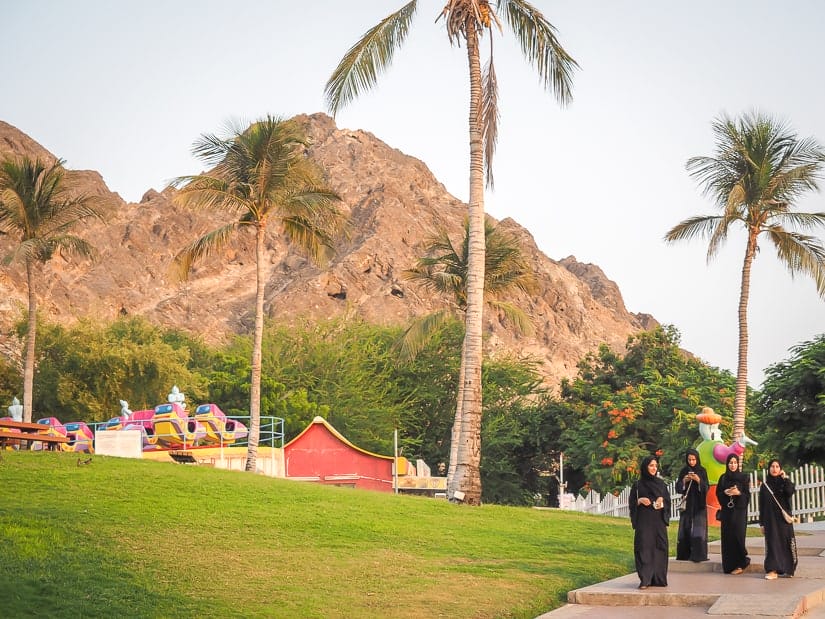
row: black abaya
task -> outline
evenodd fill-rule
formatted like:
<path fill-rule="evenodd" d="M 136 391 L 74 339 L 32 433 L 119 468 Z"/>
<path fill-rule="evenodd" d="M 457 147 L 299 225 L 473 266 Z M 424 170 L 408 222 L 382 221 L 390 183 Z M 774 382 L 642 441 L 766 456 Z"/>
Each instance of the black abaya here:
<path fill-rule="evenodd" d="M 697 450 L 689 449 L 685 455 L 694 455 L 696 459 L 696 465 L 692 467 L 686 464 L 679 473 L 675 488 L 678 493 L 685 495 L 684 508 L 680 515 L 676 555 L 677 560 L 690 560 L 696 562 L 706 561 L 708 549 L 706 495 L 709 485 L 707 474 L 701 463 Z M 684 479 L 689 472 L 693 472 L 700 478 L 698 482 L 690 479 L 686 485 Z"/>
<path fill-rule="evenodd" d="M 716 495 L 721 507 L 721 549 L 723 572 L 730 573 L 738 568 L 745 569 L 750 564 L 750 560 L 745 543 L 747 522 L 747 511 L 750 493 L 748 477 L 741 473 L 733 473 L 728 470 L 719 478 L 716 489 Z M 723 491 L 735 485 L 740 490 L 741 494 L 737 496 L 726 496 Z"/>
<path fill-rule="evenodd" d="M 794 493 L 795 487 L 792 480 L 769 476 L 759 489 L 759 524 L 764 527 L 765 545 L 764 569 L 766 573 L 770 572 L 790 576 L 794 574 L 797 563 L 797 549 L 793 526 L 785 521 L 776 503 L 765 485 L 770 484 L 774 494 L 787 513 L 791 514 L 791 497 Z"/>
<path fill-rule="evenodd" d="M 651 457 L 643 459 L 641 477 L 631 488 L 629 503 L 631 522 L 634 529 L 634 556 L 637 573 L 642 587 L 653 586 L 667 586 L 668 554 L 668 539 L 667 530 L 670 514 L 670 496 L 666 486 L 661 479 L 651 476 L 646 469 Z M 638 499 L 644 497 L 650 499 L 651 506 L 638 505 Z M 653 505 L 658 497 L 663 497 L 663 508 L 655 509 Z"/>

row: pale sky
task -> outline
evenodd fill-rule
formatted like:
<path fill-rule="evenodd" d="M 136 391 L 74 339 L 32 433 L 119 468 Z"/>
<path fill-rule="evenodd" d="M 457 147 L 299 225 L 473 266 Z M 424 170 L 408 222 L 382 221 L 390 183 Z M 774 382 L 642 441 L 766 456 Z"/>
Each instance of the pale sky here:
<path fill-rule="evenodd" d="M 619 286 L 629 311 L 648 313 L 682 331 L 682 346 L 712 365 L 736 372 L 737 307 L 745 235 L 734 235 L 714 262 L 708 266 L 704 241 L 668 246 L 661 239 L 669 228 L 689 216 L 716 212 L 684 169 L 689 156 L 714 154 L 711 123 L 722 111 L 734 116 L 756 109 L 785 121 L 803 137 L 812 136 L 825 144 L 825 78 L 825 3 L 820 0 L 698 0 L 678 3 L 649 0 L 535 1 L 581 69 L 575 76 L 572 104 L 563 109 L 545 92 L 508 31 L 494 38 L 501 114 L 495 190 L 486 194 L 487 211 L 497 218 L 511 217 L 531 231 L 542 251 L 555 261 L 573 254 L 579 261 L 598 265 Z M 404 3 L 361 0 L 235 0 L 142 0 L 138 2 L 99 0 L 0 0 L 0 119 L 16 126 L 76 169 L 97 169 L 111 189 L 129 201 L 139 201 L 146 189 L 162 189 L 170 178 L 202 170 L 189 151 L 201 133 L 220 133 L 228 120 L 250 121 L 270 113 L 283 116 L 324 111 L 323 86 L 339 60 L 363 32 Z M 444 3 L 421 0 L 411 33 L 377 86 L 344 109 L 335 120 L 340 128 L 367 130 L 393 147 L 422 160 L 454 196 L 468 199 L 466 51 L 449 46 L 442 22 L 434 21 Z M 758 388 L 766 366 L 789 357 L 788 349 L 825 331 L 825 306 L 810 279 L 791 280 L 765 242 L 751 273 L 749 383 Z M 799 203 L 799 210 L 825 212 L 825 194 L 817 193 Z"/>

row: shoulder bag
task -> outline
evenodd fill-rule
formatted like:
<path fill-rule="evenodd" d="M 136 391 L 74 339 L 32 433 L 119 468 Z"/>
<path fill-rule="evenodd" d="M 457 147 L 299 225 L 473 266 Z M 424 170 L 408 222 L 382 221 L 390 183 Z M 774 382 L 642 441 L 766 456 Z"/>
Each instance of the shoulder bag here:
<path fill-rule="evenodd" d="M 693 480 L 690 480 L 687 487 L 685 489 L 677 506 L 677 511 L 681 512 L 685 511 L 686 507 L 687 496 L 688 494 Z"/>
<path fill-rule="evenodd" d="M 794 517 L 787 513 L 778 501 L 775 495 L 771 489 L 767 482 L 763 482 L 763 484 L 771 495 L 774 500 L 776 504 L 779 508 L 784 519 L 786 523 L 790 524 L 794 524 L 798 520 Z"/>

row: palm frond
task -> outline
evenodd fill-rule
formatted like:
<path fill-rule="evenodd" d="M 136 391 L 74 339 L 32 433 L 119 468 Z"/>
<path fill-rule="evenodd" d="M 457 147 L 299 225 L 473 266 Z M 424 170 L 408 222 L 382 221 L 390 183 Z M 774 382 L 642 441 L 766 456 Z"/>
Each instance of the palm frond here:
<path fill-rule="evenodd" d="M 798 228 L 804 230 L 811 230 L 818 227 L 825 227 L 825 212 L 815 213 L 803 213 L 792 211 L 787 211 L 777 214 L 773 217 L 773 221 L 778 224 L 792 228 Z"/>
<path fill-rule="evenodd" d="M 374 86 L 380 73 L 390 64 L 396 50 L 403 44 L 409 31 L 410 24 L 417 7 L 417 0 L 412 0 L 396 12 L 391 14 L 365 33 L 362 37 L 345 55 L 329 79 L 325 87 L 325 97 L 328 109 L 333 117 L 338 111 L 362 92 Z"/>
<path fill-rule="evenodd" d="M 403 363 L 414 359 L 424 347 L 435 332 L 442 326 L 455 318 L 455 313 L 447 308 L 415 319 L 405 331 L 396 345 L 399 353 L 399 358 Z"/>
<path fill-rule="evenodd" d="M 499 14 L 503 13 L 505 19 L 517 38 L 524 56 L 538 72 L 544 88 L 552 92 L 560 104 L 565 105 L 572 100 L 572 87 L 573 73 L 578 66 L 574 59 L 568 54 L 557 39 L 555 27 L 549 23 L 540 11 L 524 0 L 497 0 Z"/>
<path fill-rule="evenodd" d="M 250 211 L 249 191 L 243 190 L 237 184 L 233 185 L 220 178 L 207 175 L 179 177 L 173 180 L 171 184 L 180 186 L 180 189 L 173 199 L 176 204 L 189 209 L 201 209 L 227 212 L 232 213 Z"/>
<path fill-rule="evenodd" d="M 495 310 L 502 314 L 505 320 L 511 324 L 518 332 L 524 335 L 532 335 L 535 331 L 534 325 L 530 317 L 522 310 L 510 302 L 500 301 L 494 299 L 487 301 L 488 305 Z"/>
<path fill-rule="evenodd" d="M 282 218 L 282 225 L 291 242 L 296 245 L 314 262 L 321 264 L 326 264 L 332 255 L 334 246 L 334 238 L 328 231 L 315 227 L 314 222 L 303 217 L 293 217 Z"/>
<path fill-rule="evenodd" d="M 220 250 L 228 241 L 232 234 L 241 224 L 236 221 L 208 233 L 186 246 L 174 257 L 171 267 L 171 272 L 177 279 L 184 281 L 188 279 L 192 267 L 195 262 Z"/>
<path fill-rule="evenodd" d="M 493 161 L 498 135 L 498 124 L 500 117 L 498 106 L 498 88 L 493 59 L 492 51 L 482 77 L 482 120 L 484 147 L 484 157 L 486 176 L 486 183 L 489 188 L 494 188 L 493 167 Z M 491 49 L 492 47 L 492 36 L 491 38 Z"/>
<path fill-rule="evenodd" d="M 96 248 L 87 241 L 79 237 L 72 235 L 52 236 L 43 246 L 48 245 L 50 249 L 49 254 L 49 258 L 56 250 L 65 255 L 75 256 L 91 260 L 95 260 L 98 255 Z"/>
<path fill-rule="evenodd" d="M 697 238 L 709 238 L 723 219 L 721 216 L 695 216 L 682 221 L 667 232 L 664 238 L 665 242 L 672 242 Z"/>
<path fill-rule="evenodd" d="M 819 296 L 825 297 L 825 247 L 819 239 L 815 237 L 794 232 L 789 232 L 778 226 L 769 226 L 766 231 L 774 245 L 778 256 L 788 269 L 792 277 L 798 274 L 805 274 L 810 276 L 814 279 Z"/>

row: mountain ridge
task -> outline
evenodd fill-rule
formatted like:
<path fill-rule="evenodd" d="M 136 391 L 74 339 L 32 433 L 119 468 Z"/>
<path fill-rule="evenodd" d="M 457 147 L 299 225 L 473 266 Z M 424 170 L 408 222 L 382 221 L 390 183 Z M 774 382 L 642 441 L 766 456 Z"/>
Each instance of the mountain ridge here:
<path fill-rule="evenodd" d="M 444 228 L 456 242 L 461 238 L 467 206 L 445 190 L 424 163 L 393 148 L 365 130 L 339 129 L 328 115 L 298 115 L 312 141 L 307 153 L 326 170 L 329 184 L 342 196 L 341 207 L 350 219 L 350 235 L 338 243 L 335 256 L 323 268 L 312 264 L 277 235 L 267 237 L 265 312 L 269 317 L 286 323 L 352 315 L 380 325 L 406 325 L 414 318 L 443 307 L 443 300 L 426 296 L 402 275 L 422 253 L 426 240 Z M 184 210 L 173 203 L 175 188 L 148 189 L 138 203 L 129 203 L 108 188 L 98 171 L 68 170 L 67 178 L 81 190 L 108 200 L 113 207 L 108 221 L 86 223 L 78 233 L 93 242 L 101 255 L 96 263 L 57 256 L 45 266 L 38 290 L 39 308 L 46 318 L 66 325 L 88 315 L 107 321 L 123 315 L 142 315 L 159 326 L 181 328 L 216 344 L 228 335 L 251 330 L 254 293 L 254 247 L 250 235 L 241 235 L 219 255 L 197 264 L 187 282 L 177 282 L 170 272 L 171 259 L 180 247 L 221 222 L 212 213 Z M 623 350 L 628 335 L 658 325 L 652 316 L 627 311 L 619 289 L 597 265 L 579 263 L 572 255 L 556 262 L 539 250 L 530 232 L 508 217 L 497 224 L 518 238 L 536 276 L 537 292 L 513 294 L 513 301 L 534 319 L 535 333 L 529 336 L 513 333 L 496 313 L 485 311 L 485 345 L 489 354 L 514 353 L 539 359 L 539 369 L 549 385 L 575 375 L 578 361 L 604 341 L 615 350 Z M 7 295 L 0 302 L 0 338 L 3 351 L 14 350 L 10 328 L 26 309 L 26 292 L 23 265 L 13 264 L 0 270 L 0 280 Z M 0 156 L 28 155 L 53 161 L 57 158 L 20 130 L 0 120 Z M 6 255 L 14 243 L 0 236 L 0 255 Z"/>

